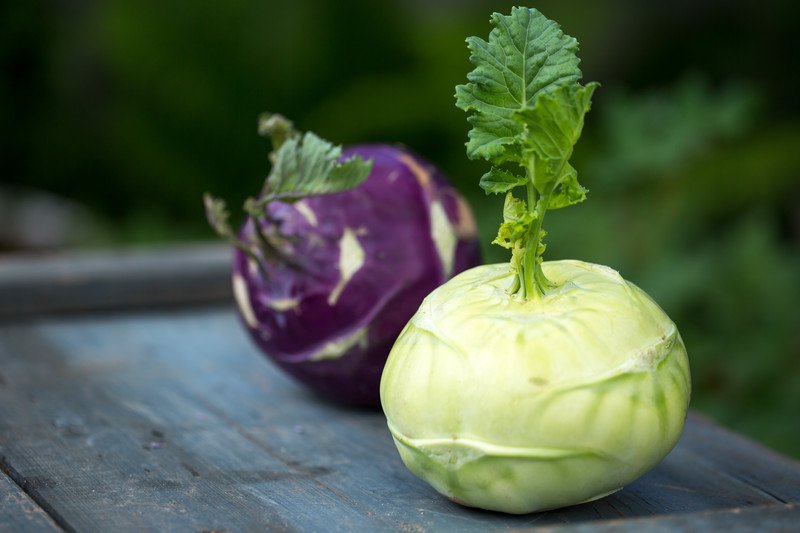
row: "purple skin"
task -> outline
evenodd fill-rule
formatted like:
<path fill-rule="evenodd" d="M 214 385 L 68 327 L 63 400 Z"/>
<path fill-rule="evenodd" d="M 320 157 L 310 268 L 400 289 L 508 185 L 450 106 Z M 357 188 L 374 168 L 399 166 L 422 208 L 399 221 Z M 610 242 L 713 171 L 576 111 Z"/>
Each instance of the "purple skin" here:
<path fill-rule="evenodd" d="M 302 269 L 274 261 L 266 261 L 266 276 L 238 248 L 234 256 L 233 283 L 240 314 L 256 345 L 290 375 L 324 397 L 343 404 L 379 407 L 379 382 L 386 359 L 397 336 L 428 293 L 454 275 L 481 263 L 474 219 L 467 204 L 435 167 L 400 147 L 385 145 L 361 145 L 344 150 L 343 159 L 355 155 L 374 160 L 371 174 L 360 186 L 342 193 L 307 198 L 295 204 L 272 202 L 267 209 L 273 222 L 260 221 L 265 231 L 286 237 L 285 251 L 302 264 Z M 252 237 L 254 220 L 249 218 L 239 233 L 244 240 Z M 432 235 L 439 234 L 437 245 Z"/>

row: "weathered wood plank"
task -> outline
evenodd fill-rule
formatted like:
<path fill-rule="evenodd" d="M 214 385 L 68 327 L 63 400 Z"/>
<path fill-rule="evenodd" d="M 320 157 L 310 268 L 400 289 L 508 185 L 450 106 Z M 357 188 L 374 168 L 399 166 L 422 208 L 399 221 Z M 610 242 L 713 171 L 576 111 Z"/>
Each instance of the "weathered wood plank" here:
<path fill-rule="evenodd" d="M 0 326 L 0 452 L 21 476 L 32 481 L 38 496 L 56 508 L 69 526 L 81 531 L 101 530 L 112 521 L 116 530 L 167 529 L 190 532 L 205 529 L 363 530 L 466 531 L 503 530 L 614 519 L 777 505 L 800 500 L 800 465 L 692 415 L 679 446 L 659 467 L 619 493 L 581 506 L 528 516 L 510 516 L 463 508 L 444 499 L 403 468 L 380 413 L 343 409 L 317 400 L 283 376 L 251 347 L 231 309 L 221 309 L 32 320 Z"/>
<path fill-rule="evenodd" d="M 800 522 L 800 506 L 793 504 L 781 504 L 777 505 L 743 508 L 735 508 L 718 511 L 669 515 L 653 519 L 620 519 L 565 526 L 538 528 L 528 530 L 540 533 L 629 533 L 722 532 L 785 532 L 796 531 Z"/>
<path fill-rule="evenodd" d="M 15 350 L 22 345 L 37 362 L 26 373 L 17 360 L 7 363 L 7 352 L 0 355 L 11 392 L 31 392 L 16 405 L 1 391 L 0 401 L 10 407 L 0 415 L 0 440 L 3 455 L 28 480 L 37 480 L 32 490 L 56 507 L 68 525 L 78 531 L 103 531 L 110 522 L 119 531 L 162 530 L 257 530 L 267 526 L 274 530 L 326 530 L 333 515 L 343 522 L 332 530 L 362 530 L 373 526 L 376 520 L 356 511 L 316 481 L 325 472 L 288 464 L 212 416 L 201 411 L 170 389 L 170 382 L 161 379 L 159 366 L 136 356 L 134 342 L 118 353 L 90 350 L 72 360 L 46 338 L 19 327 L 8 344 Z M 153 387 L 141 388 L 144 377 L 150 377 Z M 120 340 L 131 340 L 117 337 L 111 342 L 116 347 Z M 214 381 L 204 380 L 205 386 L 214 387 Z"/>
<path fill-rule="evenodd" d="M 22 491 L 0 467 L 0 532 L 16 533 L 37 532 L 57 532 L 62 531 L 44 511 L 26 494 Z"/>
<path fill-rule="evenodd" d="M 698 423 L 690 425 L 686 430 L 687 438 L 704 443 L 703 448 L 697 450 L 697 456 L 693 461 L 709 463 L 713 461 L 721 476 L 730 479 L 732 483 L 744 483 L 783 503 L 800 502 L 800 480 L 797 475 L 798 463 L 789 459 L 766 447 L 719 426 L 704 418 L 698 417 Z"/>
<path fill-rule="evenodd" d="M 146 306 L 209 303 L 217 303 L 230 300 L 230 247 L 223 244 L 166 245 L 162 248 L 124 249 L 103 252 L 32 256 L 0 256 L 0 319 L 60 312 L 95 311 Z"/>

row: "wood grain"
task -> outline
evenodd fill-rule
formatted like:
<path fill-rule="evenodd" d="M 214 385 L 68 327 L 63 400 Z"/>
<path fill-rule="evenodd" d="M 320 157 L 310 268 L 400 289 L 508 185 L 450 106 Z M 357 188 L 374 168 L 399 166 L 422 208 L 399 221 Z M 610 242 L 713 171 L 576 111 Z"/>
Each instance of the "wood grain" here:
<path fill-rule="evenodd" d="M 35 532 L 55 532 L 62 531 L 52 520 L 49 515 L 15 484 L 2 466 L 2 461 L 0 461 L 0 532 L 16 533 Z"/>
<path fill-rule="evenodd" d="M 744 508 L 735 508 L 723 510 L 662 516 L 655 519 L 620 519 L 556 527 L 534 528 L 539 533 L 640 533 L 644 531 L 651 533 L 697 532 L 787 532 L 796 531 L 800 517 L 800 506 L 792 503 L 782 505 L 760 506 Z"/>
<path fill-rule="evenodd" d="M 95 312 L 113 309 L 225 302 L 231 299 L 229 276 L 231 260 L 231 248 L 224 244 L 182 244 L 153 248 L 127 248 L 89 253 L 69 253 L 58 255 L 22 256 L 0 256 L 0 319 L 68 312 Z"/>
<path fill-rule="evenodd" d="M 662 521 L 666 517 L 729 513 L 739 510 L 774 509 L 780 519 L 789 504 L 800 501 L 800 465 L 692 414 L 680 443 L 661 465 L 622 491 L 592 503 L 534 515 L 512 516 L 464 508 L 444 499 L 403 467 L 380 413 L 339 408 L 318 400 L 280 373 L 250 344 L 232 310 L 225 307 L 37 318 L 0 323 L 0 453 L 37 501 L 57 512 L 65 527 L 76 531 L 207 530 L 250 531 L 496 531 L 588 524 L 601 528 L 608 520 Z"/>

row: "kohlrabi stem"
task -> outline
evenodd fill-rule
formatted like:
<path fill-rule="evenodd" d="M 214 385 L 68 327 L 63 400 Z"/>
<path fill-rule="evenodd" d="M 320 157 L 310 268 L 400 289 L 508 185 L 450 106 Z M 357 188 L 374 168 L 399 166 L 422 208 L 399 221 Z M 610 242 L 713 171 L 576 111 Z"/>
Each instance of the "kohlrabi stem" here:
<path fill-rule="evenodd" d="M 520 266 L 523 273 L 521 290 L 524 299 L 540 298 L 548 289 L 552 287 L 552 283 L 546 278 L 542 269 L 542 259 L 539 254 L 541 239 L 542 222 L 552 193 L 552 189 L 547 189 L 538 196 L 534 185 L 535 171 L 535 158 L 531 157 L 526 168 L 528 180 L 526 188 L 527 192 L 527 204 L 529 213 L 533 216 L 533 221 L 526 239 L 526 245 Z"/>
<path fill-rule="evenodd" d="M 256 264 L 263 277 L 266 278 L 268 277 L 268 272 L 266 267 L 263 261 L 257 252 L 245 243 L 237 239 L 229 241 L 237 248 L 241 251 L 252 261 Z"/>
<path fill-rule="evenodd" d="M 262 225 L 261 221 L 265 220 L 269 223 L 275 226 L 275 222 L 270 216 L 266 208 L 266 204 L 249 197 L 244 204 L 244 209 L 250 217 L 253 223 L 253 234 L 258 246 L 264 256 L 271 260 L 283 263 L 296 270 L 301 270 L 305 268 L 297 259 L 290 254 L 285 252 L 281 247 L 281 242 L 274 242 L 272 235 L 267 232 Z"/>
<path fill-rule="evenodd" d="M 536 206 L 537 198 L 536 190 L 534 184 L 535 172 L 534 163 L 535 159 L 532 156 L 526 169 L 526 173 L 528 180 L 526 185 L 527 197 L 527 206 L 529 213 L 533 214 Z"/>
<path fill-rule="evenodd" d="M 270 235 L 263 228 L 259 219 L 254 217 L 252 220 L 254 227 L 253 234 L 258 242 L 259 248 L 266 257 L 274 261 L 283 263 L 291 268 L 295 270 L 303 270 L 304 266 L 294 257 L 283 250 L 278 243 L 273 243 Z"/>
<path fill-rule="evenodd" d="M 533 284 L 533 273 L 529 265 L 527 249 L 520 254 L 517 265 L 519 284 L 514 284 L 518 291 L 521 289 L 523 299 L 527 299 L 535 296 Z M 532 157 L 526 168 L 526 172 L 528 180 L 526 185 L 527 199 L 527 209 L 529 214 L 535 217 L 537 204 L 537 193 L 534 184 L 534 179 L 535 171 Z M 529 234 L 528 240 L 531 238 Z"/>

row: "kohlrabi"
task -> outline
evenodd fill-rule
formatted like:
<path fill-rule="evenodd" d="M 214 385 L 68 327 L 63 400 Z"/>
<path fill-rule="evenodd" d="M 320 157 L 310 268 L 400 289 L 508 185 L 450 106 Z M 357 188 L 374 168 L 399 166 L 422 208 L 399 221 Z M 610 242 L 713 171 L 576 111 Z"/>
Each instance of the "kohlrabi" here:
<path fill-rule="evenodd" d="M 359 145 L 344 151 L 309 132 L 301 136 L 285 118 L 275 115 L 263 117 L 259 130 L 273 139 L 272 167 L 260 195 L 244 203 L 248 217 L 237 234 L 230 228 L 224 203 L 206 195 L 206 211 L 212 227 L 236 246 L 232 276 L 233 290 L 242 319 L 255 342 L 280 368 L 328 399 L 347 404 L 378 406 L 380 375 L 393 342 L 426 295 L 451 276 L 479 263 L 474 221 L 468 205 L 433 166 L 403 148 L 389 145 Z"/>
<path fill-rule="evenodd" d="M 690 380 L 686 350 L 674 322 L 641 290 L 609 267 L 573 260 L 542 262 L 545 212 L 584 201 L 586 193 L 569 161 L 597 84 L 581 85 L 577 42 L 535 9 L 514 8 L 509 16 L 494 13 L 488 42 L 474 37 L 467 40 L 475 68 L 468 76 L 469 83 L 456 87 L 457 106 L 471 114 L 467 156 L 488 161 L 494 166 L 479 181 L 486 193 L 505 194 L 504 216 L 495 243 L 511 250 L 511 263 L 473 267 L 430 293 L 394 344 L 381 379 L 381 399 L 391 432 L 407 468 L 447 497 L 466 505 L 514 513 L 526 513 L 590 501 L 618 490 L 656 465 L 674 447 L 684 424 L 689 400 Z"/>

